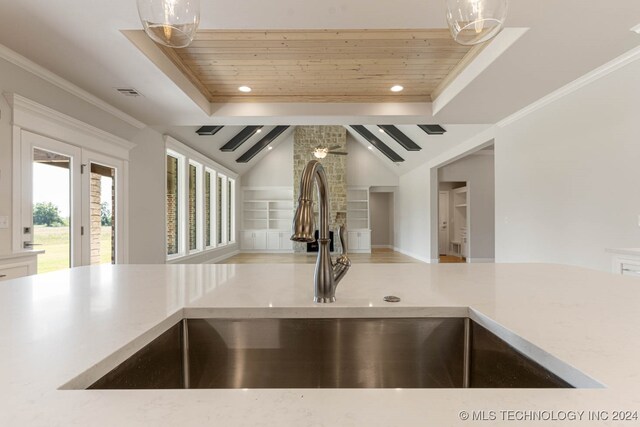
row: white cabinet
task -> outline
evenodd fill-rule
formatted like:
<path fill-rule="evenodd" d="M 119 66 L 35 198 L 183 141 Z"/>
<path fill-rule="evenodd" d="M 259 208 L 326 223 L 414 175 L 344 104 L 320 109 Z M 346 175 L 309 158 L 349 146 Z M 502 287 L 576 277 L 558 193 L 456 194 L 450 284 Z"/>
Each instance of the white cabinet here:
<path fill-rule="evenodd" d="M 242 209 L 241 249 L 255 251 L 293 251 L 293 244 L 289 239 L 294 210 L 293 187 L 243 187 L 242 192 L 243 197 Z"/>
<path fill-rule="evenodd" d="M 609 249 L 606 251 L 612 254 L 612 269 L 613 273 L 628 276 L 640 278 L 640 249 L 630 248 L 632 249 Z"/>
<path fill-rule="evenodd" d="M 263 250 L 267 249 L 267 231 L 241 231 L 241 248 L 247 250 Z"/>
<path fill-rule="evenodd" d="M 369 187 L 349 187 L 347 190 L 347 224 L 348 252 L 358 252 L 371 253 L 371 248 L 370 211 L 369 196 Z"/>
<path fill-rule="evenodd" d="M 37 274 L 37 255 L 45 252 L 43 251 L 30 251 L 30 252 L 2 255 L 0 257 L 0 282 L 31 275 Z"/>
<path fill-rule="evenodd" d="M 358 252 L 371 253 L 371 230 L 360 230 L 358 231 L 348 231 L 347 233 L 348 243 L 347 241 L 348 252 Z"/>
<path fill-rule="evenodd" d="M 290 232 L 283 232 L 271 231 L 267 233 L 267 250 L 280 251 L 286 250 L 289 251 L 293 249 L 293 245 L 290 239 Z"/>
<path fill-rule="evenodd" d="M 351 187 L 347 189 L 347 229 L 354 230 L 364 230 L 369 229 L 369 188 L 365 187 Z"/>

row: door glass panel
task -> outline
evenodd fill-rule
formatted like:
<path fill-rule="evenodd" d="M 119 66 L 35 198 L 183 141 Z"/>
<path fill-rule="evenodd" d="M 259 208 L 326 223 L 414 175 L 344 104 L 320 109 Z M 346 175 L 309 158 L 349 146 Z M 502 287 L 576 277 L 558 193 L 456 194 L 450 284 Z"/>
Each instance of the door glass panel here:
<path fill-rule="evenodd" d="M 32 160 L 33 164 L 33 243 L 37 245 L 34 249 L 41 249 L 46 252 L 38 256 L 38 273 L 44 273 L 69 268 L 71 264 L 71 251 L 70 216 L 71 208 L 70 197 L 71 189 L 70 157 L 34 147 Z"/>
<path fill-rule="evenodd" d="M 90 249 L 91 253 L 90 264 L 115 264 L 116 230 L 115 204 L 116 196 L 115 187 L 116 189 L 115 169 L 94 163 L 90 163 L 90 192 L 89 196 L 90 220 Z"/>

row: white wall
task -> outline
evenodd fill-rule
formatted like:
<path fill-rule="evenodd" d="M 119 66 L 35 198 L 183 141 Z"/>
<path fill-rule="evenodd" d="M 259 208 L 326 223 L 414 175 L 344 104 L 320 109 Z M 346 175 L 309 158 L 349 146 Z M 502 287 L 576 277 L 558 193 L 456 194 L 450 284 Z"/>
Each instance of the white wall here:
<path fill-rule="evenodd" d="M 476 154 L 460 159 L 439 169 L 439 182 L 455 182 L 466 181 L 469 189 L 469 203 L 468 214 L 470 218 L 470 250 L 469 257 L 471 261 L 476 260 L 488 261 L 495 259 L 495 209 L 494 155 Z"/>
<path fill-rule="evenodd" d="M 350 153 L 347 157 L 347 186 L 399 186 L 399 174 L 391 170 L 390 167 L 381 162 L 373 153 L 353 138 L 351 134 L 347 132 L 347 151 Z"/>
<path fill-rule="evenodd" d="M 259 187 L 270 186 L 293 186 L 293 134 L 279 144 L 249 171 L 242 175 L 243 186 L 255 186 Z M 347 158 L 347 186 L 397 186 L 399 182 L 399 177 L 379 160 L 367 149 L 347 134 L 347 150 L 349 154 Z"/>
<path fill-rule="evenodd" d="M 370 214 L 371 242 L 372 246 L 376 246 L 393 247 L 394 237 L 394 194 L 389 192 L 372 192 L 370 195 Z"/>
<path fill-rule="evenodd" d="M 640 247 L 640 229 L 638 225 L 640 210 L 640 100 L 640 60 L 635 62 L 570 94 L 500 130 L 496 139 L 496 259 L 501 262 L 549 262 L 570 264 L 605 270 L 610 268 L 608 255 L 604 251 L 607 247 Z"/>
<path fill-rule="evenodd" d="M 129 261 L 133 264 L 157 264 L 164 263 L 166 258 L 165 211 L 165 188 L 166 184 L 165 167 L 165 147 L 162 135 L 151 128 L 146 128 L 137 135 L 133 140 L 137 145 L 130 153 L 129 183 L 130 229 Z"/>
<path fill-rule="evenodd" d="M 437 174 L 427 165 L 423 165 L 401 176 L 399 180 L 399 188 L 396 195 L 395 212 L 395 249 L 401 252 L 425 262 L 432 262 L 432 259 L 437 259 L 437 246 L 433 248 L 430 240 L 432 230 L 430 206 L 437 200 Z M 432 191 L 431 186 L 435 186 L 436 191 Z M 437 234 L 437 217 L 435 223 Z"/>
<path fill-rule="evenodd" d="M 287 138 L 276 146 L 252 168 L 242 176 L 243 186 L 254 187 L 291 187 L 293 184 L 293 140 L 294 136 L 292 131 Z"/>

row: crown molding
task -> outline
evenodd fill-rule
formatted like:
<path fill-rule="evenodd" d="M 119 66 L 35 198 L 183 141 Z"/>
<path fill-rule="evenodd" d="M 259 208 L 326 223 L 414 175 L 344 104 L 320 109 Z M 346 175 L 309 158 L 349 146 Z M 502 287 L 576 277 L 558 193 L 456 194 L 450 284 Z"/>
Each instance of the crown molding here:
<path fill-rule="evenodd" d="M 80 146 L 86 147 L 107 154 L 117 155 L 121 158 L 128 158 L 128 153 L 136 144 L 57 111 L 14 93 L 3 93 L 13 111 L 12 124 L 22 129 L 58 139 Z M 111 144 L 108 147 L 105 143 Z"/>
<path fill-rule="evenodd" d="M 58 87 L 92 105 L 133 126 L 139 129 L 145 128 L 146 124 L 140 121 L 74 84 L 41 66 L 5 46 L 0 43 L 0 57 L 34 75 Z"/>
<path fill-rule="evenodd" d="M 640 46 L 630 50 L 609 62 L 582 76 L 570 83 L 552 92 L 513 114 L 498 122 L 497 126 L 502 128 L 511 124 L 560 99 L 582 88 L 639 59 L 640 59 Z"/>

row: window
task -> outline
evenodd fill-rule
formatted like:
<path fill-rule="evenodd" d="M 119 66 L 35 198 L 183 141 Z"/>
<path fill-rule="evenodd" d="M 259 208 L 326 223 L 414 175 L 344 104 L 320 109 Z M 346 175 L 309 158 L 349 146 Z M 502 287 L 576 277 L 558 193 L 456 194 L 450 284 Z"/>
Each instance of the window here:
<path fill-rule="evenodd" d="M 167 182 L 166 199 L 167 247 L 167 255 L 175 255 L 179 253 L 179 223 L 180 219 L 179 206 L 179 177 L 180 175 L 179 160 L 177 156 L 168 153 L 166 157 L 167 163 Z"/>
<path fill-rule="evenodd" d="M 235 180 L 230 178 L 228 179 L 227 194 L 227 219 L 228 217 L 227 226 L 227 235 L 229 243 L 235 242 Z"/>
<path fill-rule="evenodd" d="M 212 223 L 211 219 L 212 215 L 212 195 L 211 191 L 213 175 L 211 171 L 208 168 L 205 174 L 205 202 L 204 200 L 205 208 L 205 247 L 209 248 L 213 246 L 212 231 Z"/>
<path fill-rule="evenodd" d="M 216 204 L 217 208 L 216 223 L 216 227 L 217 245 L 224 245 L 226 241 L 224 234 L 224 215 L 225 211 L 224 206 L 224 195 L 223 195 L 225 187 L 224 183 L 225 177 L 219 174 L 217 178 L 216 191 Z"/>
<path fill-rule="evenodd" d="M 166 201 L 167 205 L 166 220 L 167 258 L 171 260 L 195 253 L 222 247 L 235 242 L 235 208 L 236 180 L 218 171 L 225 169 L 198 153 L 167 137 L 166 169 L 167 173 Z"/>

